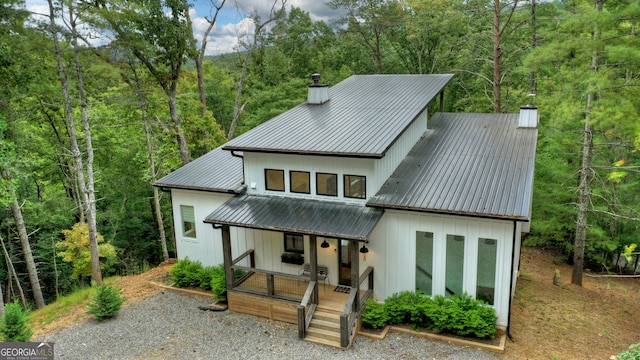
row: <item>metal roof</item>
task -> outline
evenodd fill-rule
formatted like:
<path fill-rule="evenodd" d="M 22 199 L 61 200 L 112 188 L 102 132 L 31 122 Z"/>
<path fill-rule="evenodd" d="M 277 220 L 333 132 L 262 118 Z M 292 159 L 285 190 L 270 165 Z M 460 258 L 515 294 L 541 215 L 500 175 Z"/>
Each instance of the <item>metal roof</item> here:
<path fill-rule="evenodd" d="M 454 75 L 448 74 L 438 75 L 354 75 L 329 89 L 330 100 L 322 105 L 316 105 L 304 103 L 270 120 L 225 144 L 224 149 L 246 151 L 381 158 L 392 144 L 448 83 Z"/>
<path fill-rule="evenodd" d="M 392 175 L 375 195 L 367 202 L 368 206 L 450 214 L 468 215 L 492 218 L 513 219 L 528 221 L 530 217 L 537 132 L 537 128 L 518 128 L 518 114 L 437 113 L 429 121 L 429 128 Z"/>
<path fill-rule="evenodd" d="M 219 147 L 185 165 L 155 182 L 154 186 L 160 187 L 219 192 L 240 193 L 243 189 L 243 168 L 242 159 L 238 157 L 234 157 L 230 152 Z"/>
<path fill-rule="evenodd" d="M 204 221 L 208 223 L 236 226 L 275 231 L 288 232 L 344 239 L 365 241 L 373 230 L 383 213 L 382 209 L 370 208 L 362 206 L 331 202 L 293 198 L 249 195 L 244 195 L 231 198 L 224 204 L 209 215 Z"/>

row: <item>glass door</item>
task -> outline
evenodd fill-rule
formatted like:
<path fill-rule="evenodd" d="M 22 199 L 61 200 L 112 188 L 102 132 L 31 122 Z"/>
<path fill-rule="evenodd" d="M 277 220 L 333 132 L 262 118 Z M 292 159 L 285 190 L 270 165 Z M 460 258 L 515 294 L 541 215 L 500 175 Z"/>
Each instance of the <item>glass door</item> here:
<path fill-rule="evenodd" d="M 339 285 L 351 286 L 351 253 L 349 244 L 349 240 L 339 240 L 338 254 L 338 258 L 339 264 L 338 263 L 339 273 Z"/>

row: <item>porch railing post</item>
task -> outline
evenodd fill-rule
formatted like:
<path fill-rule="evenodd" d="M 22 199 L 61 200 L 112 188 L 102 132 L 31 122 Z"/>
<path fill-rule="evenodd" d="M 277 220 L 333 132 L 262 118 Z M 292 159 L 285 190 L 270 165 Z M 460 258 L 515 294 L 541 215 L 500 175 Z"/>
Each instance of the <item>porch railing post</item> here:
<path fill-rule="evenodd" d="M 223 257 L 225 272 L 225 278 L 226 286 L 227 290 L 233 289 L 234 285 L 234 272 L 231 267 L 233 262 L 230 235 L 230 225 L 222 225 L 222 237 L 223 253 Z"/>
<path fill-rule="evenodd" d="M 360 297 L 359 296 L 360 279 L 359 258 L 359 254 L 358 241 L 351 240 L 349 244 L 351 256 L 351 287 L 356 289 L 357 292 L 352 308 L 354 312 L 357 312 L 359 308 Z"/>
<path fill-rule="evenodd" d="M 272 297 L 274 294 L 275 285 L 274 284 L 274 275 L 272 274 L 266 274 L 267 290 L 267 296 Z"/>
<path fill-rule="evenodd" d="M 317 248 L 316 243 L 317 245 L 316 236 L 314 235 L 309 235 L 310 241 L 309 240 L 310 249 L 310 280 L 316 283 L 313 296 L 312 303 L 317 304 L 319 303 L 319 295 L 317 289 L 317 284 L 318 280 L 317 275 Z"/>

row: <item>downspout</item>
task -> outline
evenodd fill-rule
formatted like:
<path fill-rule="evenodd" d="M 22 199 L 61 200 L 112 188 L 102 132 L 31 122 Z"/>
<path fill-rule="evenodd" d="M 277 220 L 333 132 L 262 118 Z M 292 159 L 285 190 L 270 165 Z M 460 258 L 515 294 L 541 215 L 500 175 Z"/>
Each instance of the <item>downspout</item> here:
<path fill-rule="evenodd" d="M 234 152 L 234 150 L 231 150 L 231 154 L 233 157 L 237 157 L 242 159 L 242 173 L 243 179 L 241 184 L 244 185 L 245 185 L 245 170 L 244 157 L 243 155 L 239 155 Z"/>
<path fill-rule="evenodd" d="M 517 221 L 513 220 L 513 232 L 512 237 L 513 241 L 512 248 L 511 265 L 510 276 L 509 299 L 508 311 L 507 324 L 507 335 L 512 342 L 513 339 L 510 333 L 511 326 L 510 319 L 511 321 L 511 316 L 513 297 L 515 296 L 513 286 L 514 288 L 514 277 L 515 257 L 516 239 Z"/>

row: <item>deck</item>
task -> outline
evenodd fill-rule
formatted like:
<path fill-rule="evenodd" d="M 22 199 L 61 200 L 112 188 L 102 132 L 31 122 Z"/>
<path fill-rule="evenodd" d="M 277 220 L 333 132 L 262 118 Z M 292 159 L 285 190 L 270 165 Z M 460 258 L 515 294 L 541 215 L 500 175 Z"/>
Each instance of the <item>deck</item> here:
<path fill-rule="evenodd" d="M 249 314 L 274 320 L 298 324 L 297 309 L 309 283 L 308 281 L 285 277 L 274 277 L 273 297 L 262 295 L 267 293 L 267 286 L 266 273 L 254 273 L 235 288 L 227 293 L 229 310 L 233 312 Z M 335 291 L 336 286 L 322 283 L 318 283 L 319 307 L 341 312 L 343 311 L 349 294 Z"/>

